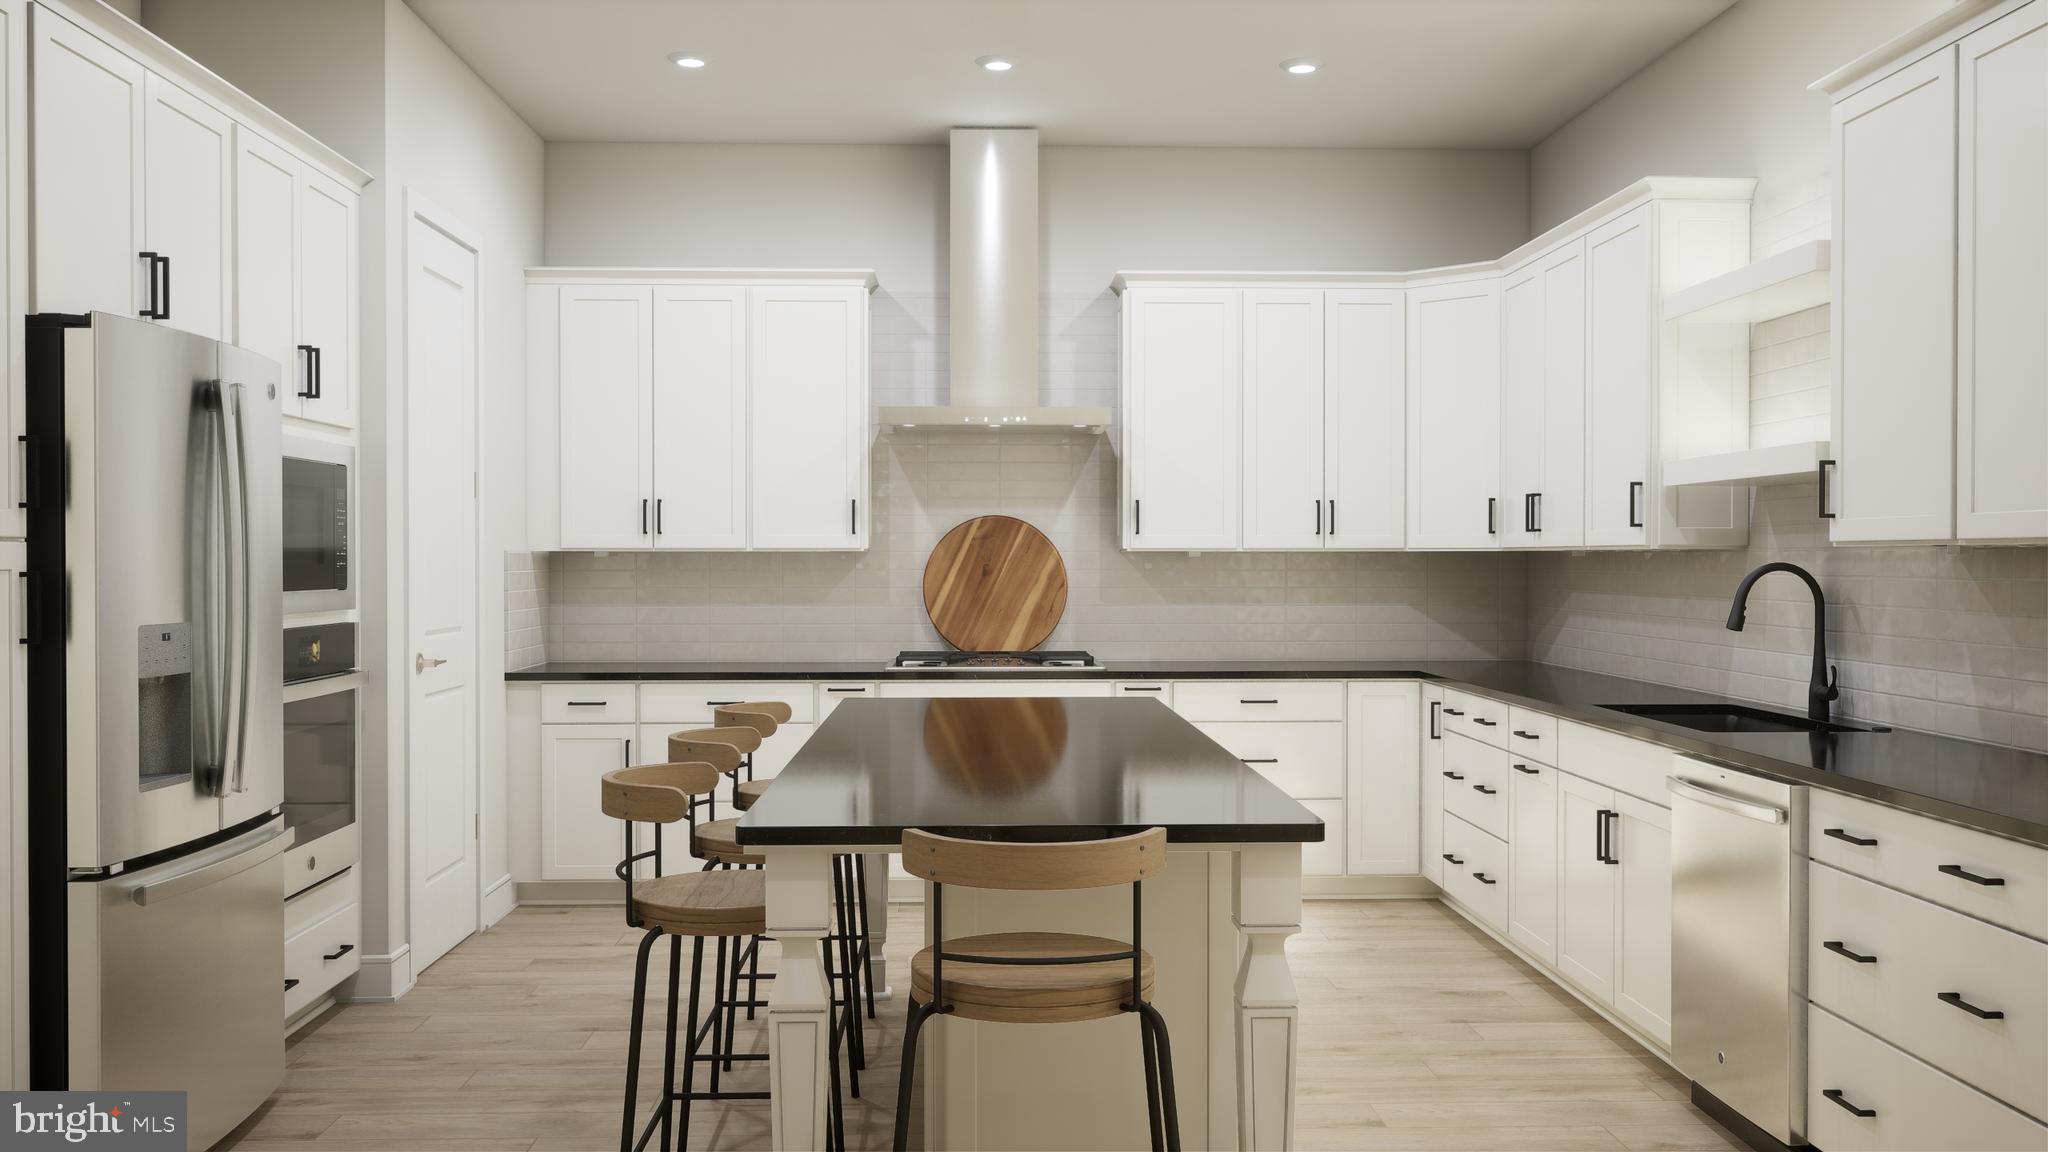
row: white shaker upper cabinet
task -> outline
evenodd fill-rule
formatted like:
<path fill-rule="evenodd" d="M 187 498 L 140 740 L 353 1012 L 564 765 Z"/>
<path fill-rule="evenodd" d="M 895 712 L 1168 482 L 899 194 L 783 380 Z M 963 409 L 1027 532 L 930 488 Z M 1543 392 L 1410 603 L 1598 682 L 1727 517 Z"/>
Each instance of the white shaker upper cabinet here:
<path fill-rule="evenodd" d="M 28 310 L 26 221 L 27 217 L 27 36 L 28 4 L 15 0 L 0 0 L 0 155 L 6 159 L 5 178 L 0 180 L 0 315 L 21 316 Z M 25 537 L 24 493 L 21 489 L 26 466 L 17 462 L 25 449 L 24 351 L 20 324 L 8 323 L 0 329 L 0 409 L 5 418 L 0 431 L 0 523 L 0 539 Z M 11 1061 L 0 1057 L 0 1074 Z M 13 1083 L 12 1077 L 0 1076 L 0 1082 Z"/>
<path fill-rule="evenodd" d="M 33 56 L 34 311 L 76 313 L 99 310 L 132 317 L 146 312 L 151 263 L 144 259 L 143 180 L 146 70 L 138 63 L 40 5 L 33 10 Z"/>
<path fill-rule="evenodd" d="M 1823 475 L 1822 508 L 1834 517 L 1830 536 L 1837 543 L 1950 540 L 1954 534 L 1953 414 L 1955 397 L 1956 133 L 1956 48 L 1950 46 L 1857 92 L 1833 107 L 1835 162 L 1832 346 L 1834 470 Z"/>
<path fill-rule="evenodd" d="M 1405 293 L 1398 289 L 1344 289 L 1325 291 L 1324 334 L 1323 437 L 1324 547 L 1351 549 L 1401 549 L 1406 545 Z"/>
<path fill-rule="evenodd" d="M 1649 543 L 1648 521 L 1653 510 L 1651 440 L 1657 316 L 1654 304 L 1652 208 L 1646 205 L 1595 231 L 1587 238 L 1588 302 L 1587 414 L 1585 543 L 1594 546 L 1635 546 Z"/>
<path fill-rule="evenodd" d="M 643 286 L 573 285 L 560 289 L 559 340 L 560 545 L 566 548 L 642 548 L 651 541 L 653 463 L 648 446 L 652 399 L 651 288 Z"/>
<path fill-rule="evenodd" d="M 1958 234 L 1956 535 L 1964 540 L 2048 538 L 2048 317 L 2043 316 L 2043 270 L 2048 268 L 2048 4 L 2036 3 L 2009 14 L 1961 41 L 1958 159 Z"/>
<path fill-rule="evenodd" d="M 654 484 L 653 545 L 659 548 L 743 549 L 747 542 L 746 456 L 747 448 L 747 347 L 746 288 L 733 286 L 656 286 L 653 297 L 653 402 Z"/>
<path fill-rule="evenodd" d="M 752 546 L 759 549 L 853 550 L 865 547 L 871 513 L 866 482 L 868 470 L 867 305 L 865 288 L 794 285 L 752 288 L 750 481 Z"/>
<path fill-rule="evenodd" d="M 1503 546 L 1516 548 L 1577 547 L 1584 544 L 1584 433 L 1586 357 L 1586 265 L 1584 241 L 1575 240 L 1504 277 L 1502 289 L 1503 494 L 1507 505 L 1501 518 Z"/>
<path fill-rule="evenodd" d="M 1228 549 L 1239 547 L 1240 290 L 1219 288 L 1135 287 L 1126 290 L 1124 313 L 1126 363 L 1124 409 L 1126 423 L 1124 541 L 1126 548 L 1185 550 Z"/>
<path fill-rule="evenodd" d="M 1301 550 L 1322 548 L 1325 529 L 1323 435 L 1325 373 L 1323 292 L 1313 289 L 1245 289 L 1242 293 L 1242 387 L 1243 548 Z"/>
<path fill-rule="evenodd" d="M 307 419 L 340 426 L 354 426 L 356 410 L 358 311 L 358 192 L 307 167 L 302 173 L 298 211 L 299 291 L 299 344 L 315 375 L 300 413 Z"/>
<path fill-rule="evenodd" d="M 1499 546 L 1500 395 L 1499 278 L 1489 278 L 1408 290 L 1408 547 L 1416 549 L 1487 549 Z"/>
<path fill-rule="evenodd" d="M 231 305 L 234 156 L 233 123 L 225 114 L 165 79 L 150 73 L 146 85 L 144 203 L 144 243 L 156 256 L 155 317 L 168 325 L 212 339 L 226 338 Z"/>
<path fill-rule="evenodd" d="M 283 370 L 283 411 L 288 415 L 300 415 L 304 399 L 311 389 L 311 361 L 296 348 L 298 288 L 296 253 L 299 160 L 252 130 L 238 127 L 235 132 L 234 173 L 234 273 L 233 342 L 276 361 Z"/>

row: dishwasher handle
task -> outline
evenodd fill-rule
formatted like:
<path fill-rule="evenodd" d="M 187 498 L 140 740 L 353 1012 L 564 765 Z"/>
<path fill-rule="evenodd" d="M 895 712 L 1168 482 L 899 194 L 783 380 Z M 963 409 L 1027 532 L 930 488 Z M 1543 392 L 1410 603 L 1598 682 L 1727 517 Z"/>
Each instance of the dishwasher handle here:
<path fill-rule="evenodd" d="M 1669 779 L 1668 787 L 1673 794 L 1706 806 L 1751 820 L 1769 824 L 1786 824 L 1789 816 L 1784 809 L 1719 792 L 1692 781 L 1674 776 Z"/>

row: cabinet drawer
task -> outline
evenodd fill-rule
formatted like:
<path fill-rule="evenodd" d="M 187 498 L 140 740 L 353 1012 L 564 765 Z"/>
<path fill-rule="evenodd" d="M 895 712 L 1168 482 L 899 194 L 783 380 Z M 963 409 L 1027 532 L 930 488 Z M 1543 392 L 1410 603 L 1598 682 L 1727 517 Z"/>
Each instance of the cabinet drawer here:
<path fill-rule="evenodd" d="M 630 722 L 635 719 L 637 686 L 632 684 L 606 683 L 584 683 L 580 684 L 546 684 L 541 686 L 541 723 L 607 723 Z"/>
<path fill-rule="evenodd" d="M 1809 1049 L 1807 1139 L 1813 1146 L 1835 1152 L 1882 1150 L 1909 1152 L 1938 1148 L 2048 1151 L 2048 1129 L 1921 1061 L 1816 1007 L 1808 1011 Z M 1851 1108 L 1875 1113 L 1858 1117 Z"/>
<path fill-rule="evenodd" d="M 341 908 L 359 901 L 359 879 L 354 870 L 350 868 L 284 901 L 284 935 L 290 938 Z"/>
<path fill-rule="evenodd" d="M 1820 864 L 1809 864 L 1809 994 L 1814 1002 L 1979 1089 L 2033 1114 L 2048 1114 L 2048 946 Z M 1961 1004 L 2004 1016 L 1985 1020 Z"/>
<path fill-rule="evenodd" d="M 1445 738 L 1444 761 L 1441 771 L 1443 782 L 1443 804 L 1446 809 L 1503 841 L 1508 835 L 1510 757 L 1506 750 L 1453 734 Z"/>
<path fill-rule="evenodd" d="M 810 723 L 815 715 L 815 691 L 809 682 L 782 681 L 761 683 L 663 683 L 642 685 L 640 695 L 643 723 L 712 724 L 715 707 L 750 701 L 779 701 L 788 704 L 792 713 L 789 723 Z"/>
<path fill-rule="evenodd" d="M 2048 851 L 1845 795 L 1814 789 L 1810 795 L 1808 849 L 1812 858 L 2039 939 L 2048 939 Z"/>
<path fill-rule="evenodd" d="M 343 980 L 357 971 L 360 964 L 360 905 L 351 901 L 285 940 L 285 1014 L 287 1019 L 319 1000 Z"/>
<path fill-rule="evenodd" d="M 1496 930 L 1506 931 L 1508 903 L 1507 844 L 1453 815 L 1447 815 L 1444 823 L 1442 857 L 1445 890 Z"/>
<path fill-rule="evenodd" d="M 1677 755 L 1663 746 L 1563 720 L 1557 724 L 1558 757 L 1555 767 L 1666 808 L 1670 803 L 1667 781 L 1678 760 Z"/>
<path fill-rule="evenodd" d="M 1243 682 L 1203 681 L 1179 682 L 1174 689 L 1174 708 L 1190 721 L 1342 721 L 1344 714 L 1344 688 L 1341 683 L 1282 681 Z"/>
<path fill-rule="evenodd" d="M 1506 746 L 1516 758 L 1532 760 L 1556 767 L 1558 759 L 1558 720 L 1553 716 L 1517 707 L 1510 707 L 1508 715 L 1508 735 Z"/>
<path fill-rule="evenodd" d="M 1459 733 L 1498 747 L 1507 746 L 1509 707 L 1504 703 L 1446 688 L 1442 708 L 1442 723 L 1445 731 Z"/>
<path fill-rule="evenodd" d="M 1341 799 L 1308 799 L 1299 802 L 1324 823 L 1324 837 L 1323 841 L 1302 844 L 1302 871 L 1305 876 L 1339 876 L 1345 873 L 1344 807 Z"/>
<path fill-rule="evenodd" d="M 1279 723 L 1230 722 L 1196 724 L 1197 728 L 1296 799 L 1342 799 L 1345 766 L 1342 724 L 1323 722 Z"/>
<path fill-rule="evenodd" d="M 1173 686 L 1170 682 L 1160 681 L 1118 682 L 1114 687 L 1115 695 L 1120 696 L 1149 697 L 1157 699 L 1171 708 L 1174 702 Z"/>
<path fill-rule="evenodd" d="M 820 724 L 835 710 L 839 703 L 849 699 L 872 698 L 878 694 L 878 685 L 874 683 L 836 683 L 828 682 L 817 685 L 815 697 L 815 718 Z"/>

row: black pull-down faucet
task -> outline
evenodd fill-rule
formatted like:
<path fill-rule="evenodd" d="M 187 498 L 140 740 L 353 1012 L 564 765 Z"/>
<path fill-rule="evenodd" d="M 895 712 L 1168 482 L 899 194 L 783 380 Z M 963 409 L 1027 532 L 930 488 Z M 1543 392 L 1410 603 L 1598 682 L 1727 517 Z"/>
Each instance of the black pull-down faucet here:
<path fill-rule="evenodd" d="M 1736 589 L 1726 625 L 1729 630 L 1742 631 L 1744 627 L 1746 603 L 1752 587 L 1762 576 L 1774 572 L 1785 572 L 1796 576 L 1808 586 L 1814 598 L 1814 644 L 1807 713 L 1809 720 L 1825 723 L 1830 720 L 1830 703 L 1839 696 L 1835 669 L 1828 664 L 1825 625 L 1825 597 L 1816 579 L 1802 567 L 1787 562 L 1771 562 L 1758 567 L 1745 576 Z"/>

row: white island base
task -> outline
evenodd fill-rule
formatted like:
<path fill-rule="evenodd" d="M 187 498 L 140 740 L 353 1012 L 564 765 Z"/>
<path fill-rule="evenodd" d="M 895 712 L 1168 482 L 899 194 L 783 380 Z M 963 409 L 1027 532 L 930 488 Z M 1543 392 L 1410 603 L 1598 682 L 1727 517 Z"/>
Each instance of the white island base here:
<path fill-rule="evenodd" d="M 1297 995 L 1284 951 L 1285 939 L 1300 930 L 1300 844 L 1169 845 L 1168 867 L 1144 888 L 1144 945 L 1156 962 L 1154 1000 L 1168 1024 L 1183 1148 L 1191 1149 L 1283 1149 L 1292 1147 Z M 985 1023 L 941 1017 L 927 1022 L 920 1043 L 926 1147 L 963 1150 L 1142 1149 L 1149 1146 L 1138 1024 L 1131 1015 L 1080 1023 L 1031 1025 Z M 818 949 L 831 909 L 831 855 L 843 848 L 759 846 L 768 859 L 768 933 L 780 942 L 781 959 L 767 1008 L 775 1149 L 815 1149 L 825 1147 L 827 996 Z M 1058 893 L 987 891 L 947 886 L 944 927 L 949 938 L 996 931 L 1059 930 L 1125 938 L 1131 925 L 1129 887 Z M 926 943 L 930 942 L 931 908 L 926 905 Z"/>

